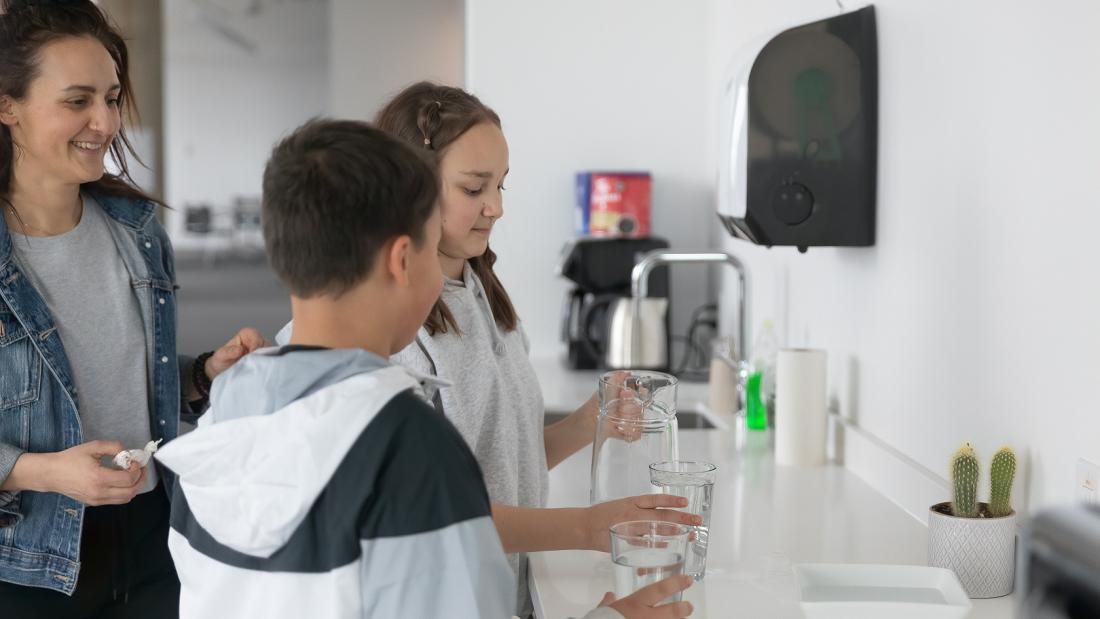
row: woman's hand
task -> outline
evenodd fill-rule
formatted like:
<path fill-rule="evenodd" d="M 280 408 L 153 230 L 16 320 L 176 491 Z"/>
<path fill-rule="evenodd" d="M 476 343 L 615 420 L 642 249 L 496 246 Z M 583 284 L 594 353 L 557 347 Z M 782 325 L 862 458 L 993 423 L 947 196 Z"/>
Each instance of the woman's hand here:
<path fill-rule="evenodd" d="M 609 591 L 598 606 L 609 606 L 621 614 L 627 619 L 680 619 L 691 615 L 693 608 L 689 602 L 676 602 L 657 606 L 660 602 L 677 593 L 685 590 L 694 582 L 691 576 L 682 575 L 668 578 L 642 588 L 630 595 L 618 600 Z"/>
<path fill-rule="evenodd" d="M 246 355 L 258 349 L 269 345 L 263 336 L 258 330 L 251 328 L 243 328 L 224 345 L 214 352 L 205 363 L 204 370 L 208 377 L 212 380 L 229 368 Z"/>
<path fill-rule="evenodd" d="M 610 551 L 610 526 L 622 522 L 641 520 L 659 520 L 693 526 L 702 525 L 701 516 L 674 510 L 688 506 L 687 498 L 665 494 L 647 494 L 602 503 L 586 508 L 586 529 L 588 536 L 588 548 L 606 552 Z"/>
<path fill-rule="evenodd" d="M 20 456 L 3 489 L 12 490 L 28 490 L 60 493 L 90 506 L 122 504 L 129 503 L 143 487 L 146 477 L 145 469 L 134 463 L 126 471 L 101 466 L 101 459 L 113 457 L 125 448 L 120 442 L 98 440 L 84 443 L 60 452 L 48 453 L 25 453 Z"/>

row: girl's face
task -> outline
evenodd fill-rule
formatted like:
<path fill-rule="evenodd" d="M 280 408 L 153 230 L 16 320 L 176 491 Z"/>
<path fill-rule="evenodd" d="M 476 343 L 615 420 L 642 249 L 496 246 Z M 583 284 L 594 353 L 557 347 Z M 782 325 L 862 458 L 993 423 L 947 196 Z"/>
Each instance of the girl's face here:
<path fill-rule="evenodd" d="M 32 81 L 24 98 L 18 101 L 5 96 L 0 107 L 0 120 L 10 128 L 15 147 L 15 178 L 18 183 L 77 185 L 97 180 L 104 174 L 104 158 L 121 125 L 119 104 L 120 86 L 114 61 L 102 44 L 90 37 L 69 37 L 49 43 L 40 49 L 36 78 Z"/>
<path fill-rule="evenodd" d="M 447 147 L 440 162 L 441 189 L 440 202 L 443 224 L 439 252 L 446 258 L 464 260 L 482 255 L 486 251 L 493 225 L 503 215 L 502 202 L 503 183 L 509 169 L 508 145 L 499 127 L 489 121 L 474 126 Z"/>

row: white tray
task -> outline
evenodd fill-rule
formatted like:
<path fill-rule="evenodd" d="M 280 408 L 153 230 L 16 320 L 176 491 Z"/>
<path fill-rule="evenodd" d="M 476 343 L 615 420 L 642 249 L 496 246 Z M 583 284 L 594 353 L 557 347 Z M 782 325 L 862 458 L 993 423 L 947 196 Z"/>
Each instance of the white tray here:
<path fill-rule="evenodd" d="M 969 615 L 971 603 L 954 573 L 946 569 L 921 566 L 857 564 L 801 564 L 793 567 L 799 582 L 801 605 L 807 619 L 960 619 Z"/>

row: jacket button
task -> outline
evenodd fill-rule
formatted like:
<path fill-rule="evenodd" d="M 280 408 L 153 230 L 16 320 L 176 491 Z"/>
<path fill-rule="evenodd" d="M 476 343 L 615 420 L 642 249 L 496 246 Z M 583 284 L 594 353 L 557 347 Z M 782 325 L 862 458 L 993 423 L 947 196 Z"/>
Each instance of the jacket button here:
<path fill-rule="evenodd" d="M 159 421 L 159 425 L 164 426 L 166 425 L 166 421 L 162 419 L 160 420 Z"/>
<path fill-rule="evenodd" d="M 144 246 L 147 248 L 151 248 L 151 243 L 147 241 L 147 242 L 144 243 Z"/>
<path fill-rule="evenodd" d="M 169 359 L 168 358 L 167 356 L 162 356 L 161 358 L 161 362 L 163 363 L 167 363 Z"/>
<path fill-rule="evenodd" d="M 166 302 L 164 298 L 159 298 L 158 301 L 161 305 L 165 304 Z"/>

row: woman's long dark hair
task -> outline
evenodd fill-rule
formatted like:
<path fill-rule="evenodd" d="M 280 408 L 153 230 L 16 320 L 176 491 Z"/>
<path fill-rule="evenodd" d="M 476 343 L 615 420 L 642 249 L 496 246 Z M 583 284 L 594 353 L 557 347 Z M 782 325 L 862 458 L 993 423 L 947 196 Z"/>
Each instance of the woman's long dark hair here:
<path fill-rule="evenodd" d="M 432 154 L 437 166 L 447 147 L 475 125 L 488 122 L 500 127 L 501 123 L 498 115 L 474 96 L 459 88 L 439 85 L 427 81 L 413 84 L 400 93 L 378 113 L 375 123 L 378 128 L 420 148 L 428 149 Z M 482 283 L 494 318 L 498 326 L 506 331 L 512 331 L 517 327 L 518 316 L 506 291 L 493 270 L 496 254 L 488 247 L 483 254 L 467 260 Z M 431 335 L 453 329 L 457 333 L 459 329 L 453 315 L 440 298 L 425 321 L 425 327 Z"/>
<path fill-rule="evenodd" d="M 134 120 L 137 115 L 129 72 L 128 51 L 123 37 L 98 7 L 89 0 L 3 0 L 3 13 L 0 17 L 0 93 L 18 101 L 25 97 L 32 82 L 37 77 L 41 49 L 51 42 L 70 37 L 90 37 L 101 43 L 115 62 L 120 88 L 118 104 L 124 121 Z M 128 169 L 127 154 L 140 162 L 121 126 L 110 148 L 110 152 L 119 169 L 119 175 L 106 173 L 99 179 L 83 184 L 82 188 L 101 195 L 116 196 L 160 203 L 137 188 Z M 15 149 L 10 129 L 5 125 L 0 125 L 0 199 L 10 206 Z"/>

